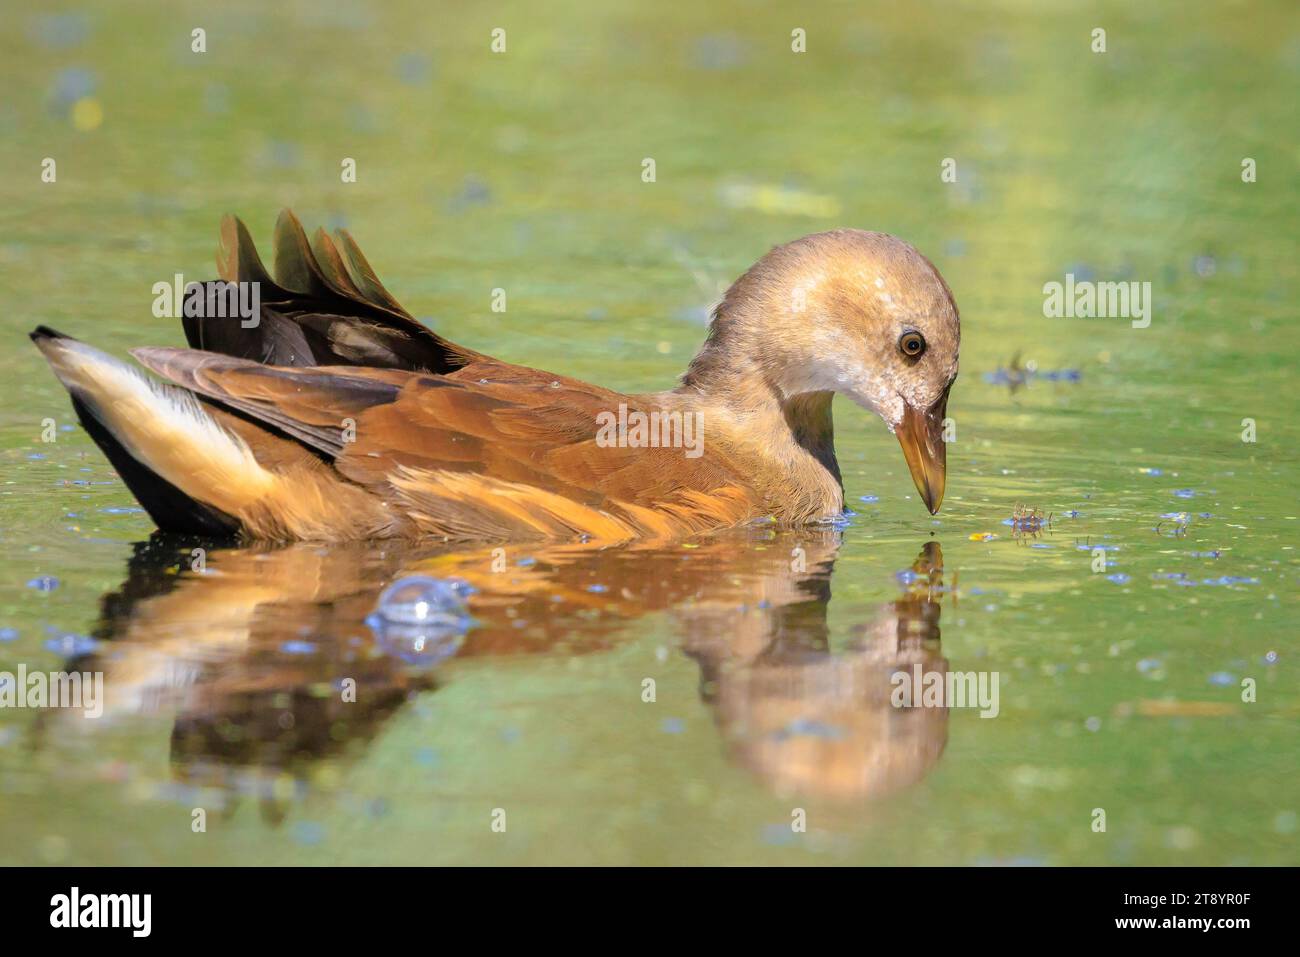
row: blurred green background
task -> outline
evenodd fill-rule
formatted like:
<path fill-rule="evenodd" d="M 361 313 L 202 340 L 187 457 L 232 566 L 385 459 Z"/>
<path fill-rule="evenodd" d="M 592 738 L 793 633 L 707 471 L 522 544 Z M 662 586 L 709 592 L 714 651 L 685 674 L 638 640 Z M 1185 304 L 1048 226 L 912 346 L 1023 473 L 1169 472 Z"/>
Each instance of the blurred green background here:
<path fill-rule="evenodd" d="M 948 409 L 958 426 L 943 513 L 932 522 L 918 502 L 894 438 L 852 406 L 837 403 L 837 436 L 852 518 L 839 557 L 828 618 L 839 636 L 899 591 L 893 577 L 934 533 L 966 593 L 944 620 L 943 650 L 953 667 L 1002 673 L 1002 716 L 952 715 L 944 758 L 923 781 L 893 797 L 812 811 L 808 835 L 786 835 L 791 803 L 729 763 L 697 688 L 698 670 L 677 651 L 672 621 L 649 613 L 604 653 L 445 663 L 440 683 L 297 784 L 282 782 L 283 820 L 240 813 L 196 836 L 167 762 L 170 719 L 155 713 L 88 735 L 37 732 L 30 712 L 0 713 L 0 863 L 417 862 L 1298 863 L 1297 848 L 1297 429 L 1300 11 L 1293 2 L 646 4 L 14 3 L 0 33 L 0 281 L 5 349 L 0 352 L 0 668 L 61 666 L 50 636 L 87 633 L 151 525 L 79 428 L 42 444 L 41 421 L 73 422 L 65 395 L 24 335 L 41 322 L 120 354 L 136 344 L 183 344 L 179 324 L 151 316 L 155 281 L 210 278 L 220 214 L 239 213 L 264 245 L 283 205 L 314 225 L 347 226 L 397 299 L 440 332 L 484 352 L 629 391 L 669 387 L 703 337 L 706 309 L 723 287 L 774 244 L 841 224 L 896 233 L 929 255 L 950 283 L 963 317 L 962 371 Z M 1075 277 L 1152 282 L 1155 308 L 1148 330 L 1114 319 L 1044 319 L 1042 285 Z M 1018 502 L 1053 513 L 1053 528 L 1031 547 L 1002 524 Z M 658 661 L 662 712 L 646 719 L 635 688 Z M 506 840 L 486 828 L 487 807 L 521 807 Z M 1095 575 L 1079 542 L 1112 544 L 1114 567 Z M 1028 362 L 1041 374 L 1013 393 L 997 373 Z M 1258 681 L 1258 702 L 1240 703 L 1240 679 Z M 1108 833 L 1091 832 L 1092 808 L 1107 808 Z M 489 310 L 494 287 L 508 291 L 507 313 Z M 357 182 L 340 182 L 342 158 L 357 160 Z M 41 183 L 43 158 L 57 160 L 57 183 Z M 940 182 L 945 157 L 957 160 L 957 183 Z M 1257 421 L 1258 442 L 1241 442 L 1242 419 Z M 791 52 L 792 29 L 806 30 L 807 53 Z M 191 52 L 193 28 L 205 28 L 207 53 Z M 1257 161 L 1258 182 L 1241 181 L 1244 157 Z M 496 27 L 506 29 L 506 53 L 489 49 Z M 655 159 L 656 182 L 642 182 L 642 159 Z M 1106 29 L 1106 53 L 1091 51 L 1096 27 Z"/>

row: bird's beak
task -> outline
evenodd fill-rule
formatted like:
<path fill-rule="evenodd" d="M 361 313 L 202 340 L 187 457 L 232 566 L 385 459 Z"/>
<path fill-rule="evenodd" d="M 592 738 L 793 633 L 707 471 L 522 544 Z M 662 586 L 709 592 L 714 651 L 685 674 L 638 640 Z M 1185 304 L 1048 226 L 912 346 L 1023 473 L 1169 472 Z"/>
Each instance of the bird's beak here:
<path fill-rule="evenodd" d="M 941 436 L 951 382 L 935 403 L 923 411 L 905 403 L 903 419 L 896 432 L 916 486 L 930 513 L 938 513 L 944 495 L 946 471 L 946 445 Z"/>

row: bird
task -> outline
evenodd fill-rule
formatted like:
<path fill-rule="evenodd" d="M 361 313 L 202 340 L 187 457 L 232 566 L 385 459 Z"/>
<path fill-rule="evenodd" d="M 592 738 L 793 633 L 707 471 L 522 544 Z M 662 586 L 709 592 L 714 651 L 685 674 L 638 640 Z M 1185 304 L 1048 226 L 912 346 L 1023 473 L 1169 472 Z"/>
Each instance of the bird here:
<path fill-rule="evenodd" d="M 299 219 L 286 208 L 275 223 L 273 278 L 242 221 L 230 214 L 222 218 L 216 280 L 195 287 L 181 316 L 188 348 L 133 348 L 139 367 L 42 325 L 29 334 L 69 394 L 81 424 L 161 531 L 250 540 L 339 542 L 378 539 L 433 539 L 451 542 L 566 540 L 609 542 L 672 540 L 757 521 L 786 527 L 837 521 L 844 513 L 844 490 L 834 448 L 831 402 L 837 392 L 878 417 L 896 434 L 920 496 L 932 515 L 942 504 L 946 472 L 945 420 L 948 397 L 959 366 L 960 320 L 952 292 L 934 265 L 910 244 L 889 234 L 846 228 L 809 235 L 769 250 L 731 286 L 713 309 L 706 339 L 674 389 L 635 396 L 491 357 L 450 341 L 418 321 L 387 291 L 347 230 L 317 230 L 310 241 Z M 244 320 L 210 307 L 221 290 L 255 291 L 256 315 Z"/>

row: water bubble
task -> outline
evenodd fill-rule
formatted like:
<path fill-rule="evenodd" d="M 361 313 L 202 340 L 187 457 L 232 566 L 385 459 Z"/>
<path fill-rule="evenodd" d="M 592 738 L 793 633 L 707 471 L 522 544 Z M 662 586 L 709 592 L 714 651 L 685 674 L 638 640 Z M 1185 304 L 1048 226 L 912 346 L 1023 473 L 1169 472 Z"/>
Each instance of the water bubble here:
<path fill-rule="evenodd" d="M 418 575 L 401 578 L 381 594 L 375 611 L 366 620 L 380 646 L 387 652 L 411 664 L 430 665 L 454 654 L 459 648 L 465 634 L 474 623 L 466 610 L 465 600 L 474 590 L 468 583 L 457 579 L 439 579 Z"/>

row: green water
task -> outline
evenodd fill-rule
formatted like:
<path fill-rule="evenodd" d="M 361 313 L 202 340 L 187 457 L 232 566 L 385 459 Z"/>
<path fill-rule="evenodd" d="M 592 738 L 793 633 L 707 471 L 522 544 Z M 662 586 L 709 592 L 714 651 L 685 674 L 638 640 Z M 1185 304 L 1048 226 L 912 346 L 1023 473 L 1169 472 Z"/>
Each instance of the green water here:
<path fill-rule="evenodd" d="M 430 9 L 428 4 L 228 4 L 197 19 L 157 3 L 18 5 L 0 33 L 0 285 L 5 348 L 0 355 L 0 669 L 104 671 L 105 715 L 0 709 L 0 863 L 1298 863 L 1296 751 L 1297 346 L 1300 16 L 1293 3 L 996 4 L 652 5 L 618 2 Z M 152 526 L 74 420 L 65 395 L 23 333 L 42 322 L 111 350 L 184 342 L 177 324 L 151 316 L 153 282 L 210 276 L 219 215 L 238 211 L 263 244 L 282 205 L 314 224 L 347 225 L 395 296 L 427 323 L 478 350 L 629 391 L 669 386 L 704 335 L 700 315 L 720 289 L 773 244 L 839 224 L 893 231 L 929 254 L 951 285 L 963 317 L 962 373 L 951 395 L 948 495 L 937 520 L 921 507 L 894 438 L 854 406 L 837 403 L 837 440 L 852 517 L 844 529 L 773 535 L 758 528 L 657 552 L 507 549 L 504 573 L 486 551 L 449 554 L 413 547 L 245 551 L 149 538 Z M 459 645 L 403 660 L 364 624 L 384 585 L 412 569 L 470 578 L 476 624 Z M 1042 285 L 1065 277 L 1152 282 L 1153 321 L 1044 318 Z M 997 673 L 1000 713 L 889 706 L 894 667 Z M 985 379 L 1017 357 L 1040 371 L 1025 389 Z M 1036 538 L 1003 524 L 1020 504 L 1052 516 Z M 191 548 L 207 548 L 207 575 L 190 571 Z M 193 26 L 207 29 L 207 54 L 189 52 Z M 490 30 L 507 28 L 507 53 L 490 53 Z M 357 160 L 357 183 L 340 183 L 341 158 Z M 1107 29 L 1107 52 L 1090 51 L 1092 28 Z M 807 53 L 790 52 L 793 28 L 807 30 Z M 41 183 L 42 158 L 57 160 L 57 182 Z M 336 683 L 354 678 L 357 701 L 343 703 Z M 489 309 L 496 287 L 508 290 L 508 312 Z M 957 182 L 940 181 L 943 158 L 957 160 Z M 1242 182 L 1242 158 L 1256 160 L 1257 182 Z"/>

